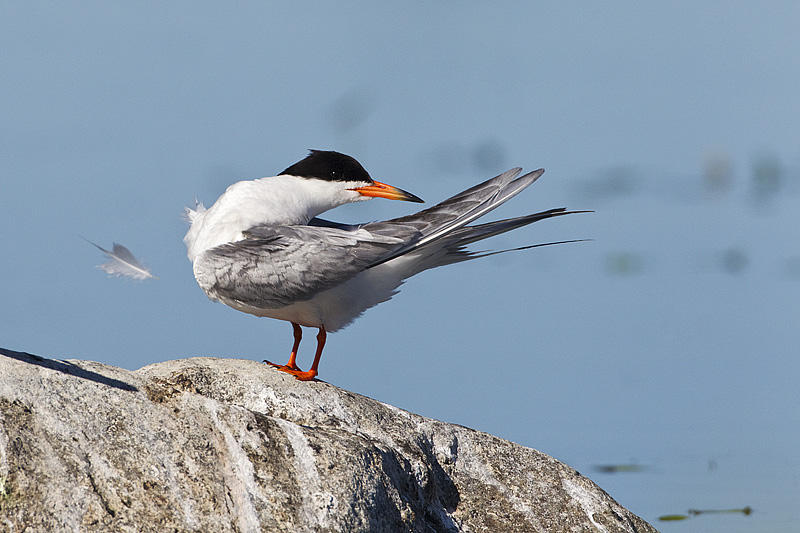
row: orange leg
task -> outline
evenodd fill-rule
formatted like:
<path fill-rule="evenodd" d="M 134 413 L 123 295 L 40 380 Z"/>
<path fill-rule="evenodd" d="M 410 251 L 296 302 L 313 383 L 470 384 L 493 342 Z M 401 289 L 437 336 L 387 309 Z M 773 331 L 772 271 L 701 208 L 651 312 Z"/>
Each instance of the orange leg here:
<path fill-rule="evenodd" d="M 302 337 L 302 330 L 299 324 L 292 322 L 294 341 L 291 353 L 290 354 L 289 361 L 284 365 L 273 363 L 267 360 L 262 361 L 272 366 L 279 369 L 292 370 L 300 371 L 296 364 L 296 359 Z"/>
<path fill-rule="evenodd" d="M 313 379 L 318 373 L 318 367 L 325 344 L 327 335 L 324 327 L 320 327 L 318 332 L 317 339 L 317 346 L 314 360 L 310 369 L 307 373 L 307 377 L 303 377 L 296 375 L 297 379 L 304 380 L 304 381 Z"/>
<path fill-rule="evenodd" d="M 274 367 L 278 370 L 291 374 L 297 379 L 303 381 L 311 381 L 318 375 L 318 367 L 325 344 L 327 335 L 324 327 L 319 328 L 317 339 L 317 346 L 315 356 L 311 368 L 307 371 L 302 371 L 296 365 L 296 355 L 302 334 L 299 324 L 293 323 L 295 341 L 289 361 L 286 365 L 278 365 L 265 360 L 266 363 Z"/>

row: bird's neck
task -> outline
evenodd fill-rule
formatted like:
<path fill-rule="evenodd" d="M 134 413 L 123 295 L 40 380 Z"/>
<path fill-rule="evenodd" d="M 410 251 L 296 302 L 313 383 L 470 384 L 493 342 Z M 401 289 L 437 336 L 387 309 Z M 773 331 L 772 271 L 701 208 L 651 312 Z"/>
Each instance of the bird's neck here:
<path fill-rule="evenodd" d="M 306 224 L 312 218 L 327 210 L 352 201 L 352 195 L 340 194 L 335 183 L 280 175 L 273 177 L 238 182 L 230 186 L 220 198 L 205 212 L 198 211 L 190 217 L 192 224 L 185 239 L 191 261 L 205 250 L 227 243 L 244 239 L 243 232 L 255 226 L 266 224 L 285 225 Z"/>
<path fill-rule="evenodd" d="M 353 195 L 343 190 L 340 183 L 281 175 L 277 176 L 242 182 L 234 185 L 222 196 L 227 196 L 233 187 L 241 185 L 242 191 L 234 191 L 235 201 L 246 204 L 251 218 L 257 219 L 259 224 L 305 224 L 312 218 L 328 210 L 353 201 Z"/>

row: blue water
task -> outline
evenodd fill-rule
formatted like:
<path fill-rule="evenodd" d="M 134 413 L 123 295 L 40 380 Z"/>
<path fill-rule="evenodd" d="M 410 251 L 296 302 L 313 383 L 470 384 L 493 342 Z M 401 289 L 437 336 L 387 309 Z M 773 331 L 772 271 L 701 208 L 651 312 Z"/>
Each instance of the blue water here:
<path fill-rule="evenodd" d="M 324 380 L 415 412 L 479 429 L 547 452 L 590 476 L 616 499 L 664 531 L 797 531 L 800 472 L 800 395 L 797 388 L 800 302 L 800 192 L 798 4 L 791 2 L 736 7 L 730 3 L 610 4 L 594 7 L 516 3 L 493 5 L 266 4 L 254 1 L 222 6 L 200 2 L 52 5 L 5 1 L 0 7 L 0 212 L 1 346 L 51 357 L 92 359 L 129 368 L 190 355 L 281 359 L 289 352 L 292 330 L 284 323 L 251 317 L 208 301 L 194 282 L 181 240 L 186 228 L 180 211 L 197 197 L 208 205 L 233 181 L 272 174 L 304 156 L 306 148 L 333 148 L 356 156 L 374 176 L 435 202 L 512 166 L 548 169 L 543 179 L 496 214 L 500 218 L 563 205 L 596 212 L 545 221 L 486 244 L 493 249 L 554 240 L 592 238 L 589 242 L 509 254 L 426 273 L 410 281 L 393 301 L 371 310 L 347 330 L 330 336 L 320 369 Z M 80 235 L 107 247 L 121 241 L 160 278 L 140 283 L 108 278 L 94 267 L 104 260 Z M 378 200 L 339 209 L 330 218 L 353 222 L 399 216 L 415 206 Z M 681 522 L 659 522 L 660 515 L 751 506 L 753 514 L 700 515 Z M 602 473 L 602 465 L 637 465 L 639 472 Z M 308 365 L 314 333 L 308 331 L 299 362 Z"/>

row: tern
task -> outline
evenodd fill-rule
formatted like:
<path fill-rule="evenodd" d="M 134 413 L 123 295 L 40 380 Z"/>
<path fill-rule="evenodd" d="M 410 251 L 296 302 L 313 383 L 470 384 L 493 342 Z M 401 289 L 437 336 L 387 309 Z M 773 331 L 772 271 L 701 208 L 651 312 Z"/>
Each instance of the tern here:
<path fill-rule="evenodd" d="M 295 339 L 286 365 L 264 362 L 303 381 L 315 379 L 328 332 L 334 332 L 350 324 L 366 310 L 393 297 L 405 279 L 428 269 L 509 251 L 477 252 L 467 250 L 467 245 L 544 219 L 579 212 L 558 208 L 477 225 L 468 225 L 532 185 L 544 172 L 543 168 L 520 176 L 522 169 L 516 167 L 429 208 L 401 218 L 355 225 L 337 223 L 318 218 L 321 213 L 344 204 L 379 198 L 422 203 L 420 197 L 373 179 L 356 159 L 335 151 L 311 150 L 308 156 L 275 176 L 233 183 L 208 210 L 200 203 L 186 212 L 190 227 L 184 239 L 196 280 L 208 297 L 245 313 L 291 322 Z M 296 359 L 302 336 L 301 326 L 318 328 L 316 352 L 310 370 L 302 371 L 297 365 Z M 521 247 L 514 250 L 575 241 L 562 241 Z"/>

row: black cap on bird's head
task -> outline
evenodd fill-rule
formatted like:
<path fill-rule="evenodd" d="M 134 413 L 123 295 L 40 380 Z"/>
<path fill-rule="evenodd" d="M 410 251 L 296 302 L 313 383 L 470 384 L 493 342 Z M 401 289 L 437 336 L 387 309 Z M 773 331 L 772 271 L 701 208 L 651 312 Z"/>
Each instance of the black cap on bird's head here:
<path fill-rule="evenodd" d="M 350 156 L 334 151 L 316 150 L 312 149 L 308 156 L 284 170 L 279 174 L 311 179 L 317 179 L 334 182 L 352 182 L 365 183 L 369 185 L 351 188 L 363 196 L 372 197 L 377 197 L 423 203 L 422 199 L 412 194 L 392 186 L 373 180 L 369 174 L 357 160 Z"/>
<path fill-rule="evenodd" d="M 357 160 L 350 156 L 334 151 L 312 150 L 308 156 L 284 170 L 279 174 L 291 175 L 299 177 L 320 179 L 330 181 L 337 181 L 374 182 L 369 174 Z"/>

